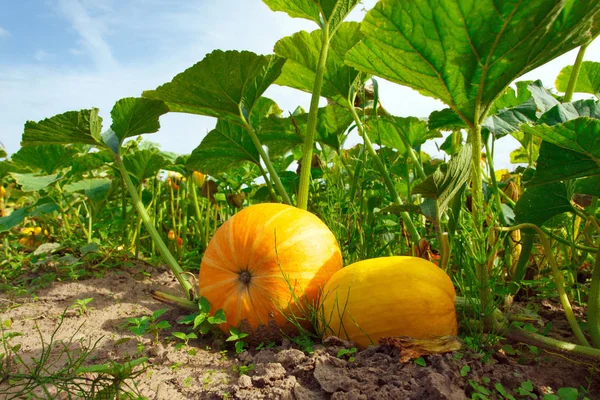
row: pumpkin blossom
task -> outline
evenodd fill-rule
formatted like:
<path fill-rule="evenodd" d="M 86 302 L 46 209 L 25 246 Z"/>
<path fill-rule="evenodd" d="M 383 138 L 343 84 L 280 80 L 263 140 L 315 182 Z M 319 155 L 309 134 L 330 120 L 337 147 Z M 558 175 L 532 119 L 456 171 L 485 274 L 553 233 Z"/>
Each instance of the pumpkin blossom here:
<path fill-rule="evenodd" d="M 42 228 L 38 226 L 39 227 L 33 227 L 21 228 L 20 232 L 22 236 L 18 241 L 18 243 L 24 246 L 30 247 L 34 247 L 42 242 Z M 48 231 L 43 229 L 43 235 L 47 237 L 48 235 Z"/>
<path fill-rule="evenodd" d="M 194 179 L 196 184 L 198 187 L 198 188 L 202 188 L 206 180 L 206 174 L 204 174 L 198 171 L 194 171 L 193 174 Z"/>

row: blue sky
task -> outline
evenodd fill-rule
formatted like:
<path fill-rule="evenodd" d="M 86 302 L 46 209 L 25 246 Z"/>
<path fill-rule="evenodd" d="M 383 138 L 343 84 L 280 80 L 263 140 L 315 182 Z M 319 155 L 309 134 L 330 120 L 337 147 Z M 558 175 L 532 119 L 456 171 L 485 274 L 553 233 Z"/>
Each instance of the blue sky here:
<path fill-rule="evenodd" d="M 155 88 L 200 60 L 208 53 L 217 48 L 247 50 L 263 54 L 271 53 L 274 43 L 280 38 L 301 30 L 312 30 L 317 27 L 309 21 L 289 18 L 286 14 L 272 12 L 259 0 L 0 0 L 0 140 L 10 154 L 18 150 L 24 122 L 28 120 L 38 120 L 71 110 L 99 107 L 107 128 L 110 109 L 119 98 L 140 95 L 143 90 Z M 170 114 L 161 118 L 162 131 L 147 137 L 161 144 L 163 149 L 188 154 L 215 125 L 216 119 L 192 115 Z M 386 82 L 380 84 L 381 96 L 387 108 L 396 115 L 426 117 L 431 111 L 444 108 L 442 103 L 420 95 L 410 89 Z M 308 109 L 309 95 L 292 89 L 274 86 L 265 94 L 277 101 L 284 110 L 294 110 L 298 104 Z M 573 63 L 577 52 L 571 52 L 523 78 L 541 78 L 546 86 L 552 86 L 555 78 L 562 67 Z M 497 144 L 497 157 L 500 165 L 507 165 L 507 156 L 515 143 L 508 137 Z M 375 0 L 365 0 L 352 14 L 352 19 L 359 20 L 375 4 Z M 600 39 L 587 50 L 586 60 L 600 61 Z M 430 151 L 436 147 L 431 142 Z"/>

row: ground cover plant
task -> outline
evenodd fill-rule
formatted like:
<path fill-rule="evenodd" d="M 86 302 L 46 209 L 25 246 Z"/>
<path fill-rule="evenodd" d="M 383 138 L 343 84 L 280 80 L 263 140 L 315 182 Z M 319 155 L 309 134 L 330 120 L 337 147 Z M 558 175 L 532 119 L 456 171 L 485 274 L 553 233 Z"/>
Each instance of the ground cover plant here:
<path fill-rule="evenodd" d="M 108 362 L 95 363 L 96 344 L 80 342 L 80 356 L 67 359 L 68 368 L 58 369 L 77 333 L 60 342 L 42 340 L 39 353 L 22 355 L 15 318 L 3 318 L 0 393 L 10 396 L 127 397 L 150 396 L 152 383 L 134 384 L 170 359 L 169 372 L 190 374 L 176 382 L 180 394 L 248 398 L 353 396 L 411 398 L 593 398 L 600 395 L 597 373 L 600 356 L 600 275 L 598 199 L 600 195 L 600 63 L 584 61 L 586 48 L 600 33 L 600 3 L 590 0 L 480 1 L 458 0 L 381 0 L 360 23 L 344 21 L 359 0 L 263 0 L 271 10 L 316 22 L 315 32 L 299 32 L 274 44 L 274 54 L 216 50 L 166 83 L 135 98 L 120 99 L 114 105 L 109 126 L 95 108 L 69 112 L 25 123 L 21 150 L 0 162 L 0 277 L 7 316 L 33 311 L 20 300 L 93 279 L 100 285 L 63 305 L 75 320 L 91 316 L 97 307 L 119 306 L 120 323 L 107 323 L 100 328 L 129 333 L 101 350 Z M 171 111 L 215 117 L 216 126 L 188 156 L 163 152 L 143 135 L 159 131 L 159 118 Z M 377 90 L 380 77 L 443 101 L 449 107 L 423 118 L 391 116 Z M 574 65 L 563 68 L 552 89 L 537 81 L 519 81 L 520 76 L 577 47 L 580 52 Z M 274 83 L 312 94 L 309 111 L 299 108 L 286 117 L 275 101 L 262 95 Z M 494 148 L 509 134 L 523 145 L 512 153 L 513 171 L 494 169 Z M 420 150 L 425 141 L 443 136 L 444 161 Z M 110 291 L 110 280 L 139 289 L 134 300 Z M 180 287 L 178 291 L 156 266 L 165 263 Z M 351 148 L 344 145 L 350 132 L 358 132 L 362 143 Z M 549 376 L 526 369 L 516 365 L 546 366 Z M 577 376 L 574 381 L 556 381 L 567 369 Z M 211 347 L 209 356 L 198 357 L 199 344 Z M 573 101 L 573 93 L 585 94 L 585 99 Z M 177 343 L 165 353 L 162 343 Z M 375 380 L 359 384 L 370 372 Z M 147 288 L 148 281 L 165 286 Z"/>

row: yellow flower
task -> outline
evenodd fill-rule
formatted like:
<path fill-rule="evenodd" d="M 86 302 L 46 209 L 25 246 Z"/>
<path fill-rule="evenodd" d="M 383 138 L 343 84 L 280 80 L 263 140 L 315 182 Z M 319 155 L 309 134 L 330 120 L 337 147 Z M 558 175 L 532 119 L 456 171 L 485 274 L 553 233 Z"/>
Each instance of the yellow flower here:
<path fill-rule="evenodd" d="M 196 184 L 199 188 L 202 188 L 206 180 L 206 175 L 198 171 L 194 171 L 193 174 Z"/>
<path fill-rule="evenodd" d="M 23 236 L 17 241 L 22 245 L 29 247 L 33 247 L 38 245 L 42 243 L 42 227 L 26 227 L 28 228 L 23 228 L 19 231 Z M 44 229 L 43 234 L 44 236 L 48 236 L 48 231 Z"/>

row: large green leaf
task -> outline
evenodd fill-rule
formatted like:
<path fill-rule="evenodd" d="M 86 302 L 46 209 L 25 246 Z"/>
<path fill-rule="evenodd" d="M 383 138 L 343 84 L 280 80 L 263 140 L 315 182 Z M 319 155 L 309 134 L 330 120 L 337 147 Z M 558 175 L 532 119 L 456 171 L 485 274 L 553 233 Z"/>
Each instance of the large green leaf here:
<path fill-rule="evenodd" d="M 260 166 L 260 160 L 258 151 L 244 128 L 226 120 L 218 120 L 216 128 L 208 133 L 197 148 L 193 151 L 188 160 L 187 165 L 188 169 L 199 171 L 206 174 L 215 175 L 229 170 L 239 165 L 241 163 L 250 162 Z"/>
<path fill-rule="evenodd" d="M 540 148 L 537 163 L 537 168 L 534 176 L 528 186 L 532 186 L 569 179 L 577 178 L 596 175 L 600 175 L 600 166 L 590 157 L 582 153 L 566 149 L 543 140 Z"/>
<path fill-rule="evenodd" d="M 505 0 L 381 0 L 367 15 L 361 26 L 366 38 L 346 54 L 347 63 L 360 70 L 418 90 L 422 93 L 440 99 L 451 107 L 469 124 L 480 123 L 498 95 L 517 77 L 590 40 L 600 32 L 600 24 L 594 22 L 600 11 L 600 3 L 596 0 L 533 0 L 527 1 Z"/>
<path fill-rule="evenodd" d="M 34 174 L 17 173 L 11 172 L 10 175 L 16 180 L 18 184 L 22 186 L 21 190 L 26 192 L 33 191 L 39 191 L 62 178 L 61 174 L 53 175 L 45 175 L 41 176 Z"/>
<path fill-rule="evenodd" d="M 586 117 L 581 117 L 559 124 L 552 126 L 545 125 L 529 126 L 522 126 L 523 131 L 537 136 L 548 142 L 569 150 L 577 152 L 586 156 L 600 166 L 600 120 Z"/>
<path fill-rule="evenodd" d="M 600 175 L 596 176 L 592 176 L 581 179 L 576 180 L 574 191 L 575 193 L 592 195 L 600 198 Z"/>
<path fill-rule="evenodd" d="M 485 119 L 482 125 L 483 129 L 494 134 L 495 138 L 500 138 L 508 134 L 513 134 L 519 131 L 522 124 L 536 122 L 540 116 L 549 109 L 554 106 L 560 104 L 548 90 L 544 88 L 542 82 L 538 80 L 534 82 L 517 82 L 518 90 L 513 97 L 512 88 L 508 88 L 506 92 L 495 101 L 490 111 L 490 115 Z M 522 103 L 516 103 L 521 99 Z M 503 108 L 503 106 L 509 106 L 509 108 Z"/>
<path fill-rule="evenodd" d="M 541 146 L 535 176 L 529 185 L 538 185 L 556 181 L 600 174 L 600 166 L 598 162 L 599 147 L 595 133 L 600 125 L 600 102 L 591 100 L 581 100 L 570 103 L 565 103 L 556 105 L 542 115 L 538 121 L 538 126 L 522 128 L 526 135 L 530 137 L 535 135 L 537 140 L 544 139 Z M 595 118 L 587 120 L 591 122 L 590 131 L 583 127 L 583 122 L 576 122 L 580 116 Z M 595 145 L 596 156 L 587 153 L 594 152 Z"/>
<path fill-rule="evenodd" d="M 322 22 L 329 23 L 329 29 L 332 33 L 336 30 L 346 17 L 359 2 L 359 0 L 262 0 L 274 11 L 282 11 L 295 18 L 302 18 L 312 20 L 322 27 Z"/>
<path fill-rule="evenodd" d="M 58 210 L 60 207 L 49 198 L 47 197 L 41 199 L 35 204 L 18 209 L 14 211 L 8 216 L 0 218 L 0 233 L 5 232 L 22 223 L 26 217 L 37 217 Z"/>
<path fill-rule="evenodd" d="M 130 154 L 128 154 L 123 157 L 123 162 L 129 174 L 135 179 L 136 183 L 139 183 L 146 179 L 154 176 L 160 169 L 165 167 L 169 162 L 155 150 L 145 149 L 147 150 L 138 150 Z"/>
<path fill-rule="evenodd" d="M 552 126 L 583 116 L 596 119 L 600 119 L 600 101 L 588 100 L 581 100 L 570 103 L 560 103 L 548 110 L 541 116 L 537 122 L 538 125 L 547 124 L 545 125 Z"/>
<path fill-rule="evenodd" d="M 153 133 L 158 131 L 160 127 L 159 117 L 170 110 L 164 102 L 142 98 L 123 98 L 116 102 L 111 112 L 112 122 L 111 129 L 117 136 L 121 142 L 126 138 L 148 133 Z"/>
<path fill-rule="evenodd" d="M 98 109 L 94 108 L 90 110 L 72 111 L 57 115 L 39 122 L 30 121 L 26 122 L 21 144 L 23 146 L 27 146 L 53 144 L 72 144 L 76 143 L 97 145 L 102 143 L 101 134 L 102 118 L 98 116 Z"/>
<path fill-rule="evenodd" d="M 100 201 L 105 199 L 111 187 L 112 180 L 105 178 L 93 178 L 91 179 L 85 179 L 72 183 L 65 185 L 63 188 L 66 192 L 70 193 L 82 191 L 90 200 L 95 201 Z"/>
<path fill-rule="evenodd" d="M 277 42 L 274 49 L 275 53 L 288 59 L 276 83 L 282 85 L 289 86 L 312 94 L 322 42 L 322 30 L 317 30 L 310 33 L 303 31 L 282 39 Z M 321 92 L 321 96 L 325 97 L 345 106 L 350 107 L 348 100 L 350 90 L 359 75 L 358 71 L 344 63 L 344 57 L 347 51 L 363 38 L 360 28 L 360 24 L 355 22 L 346 22 L 341 25 L 330 43 Z"/>
<path fill-rule="evenodd" d="M 317 4 L 312 0 L 262 0 L 272 11 L 281 11 L 286 13 L 293 18 L 301 18 L 310 20 L 320 25 L 320 11 Z"/>
<path fill-rule="evenodd" d="M 581 64 L 581 69 L 575 87 L 575 92 L 587 93 L 592 94 L 599 98 L 600 98 L 600 62 L 586 61 Z M 561 70 L 556 80 L 555 85 L 558 90 L 565 93 L 569 82 L 573 66 L 567 66 Z"/>
<path fill-rule="evenodd" d="M 70 176 L 81 176 L 86 173 L 102 167 L 113 161 L 113 157 L 109 151 L 105 150 L 102 151 L 92 152 L 84 154 L 76 154 L 71 161 L 71 169 L 67 175 Z"/>
<path fill-rule="evenodd" d="M 433 174 L 428 176 L 426 180 L 415 186 L 413 189 L 413 194 L 421 194 L 425 197 L 435 199 L 438 204 L 438 208 L 440 215 L 444 212 L 456 194 L 460 192 L 462 188 L 470 178 L 472 167 L 471 159 L 472 147 L 470 144 L 465 144 L 457 155 L 453 157 L 447 164 L 442 164 Z"/>
<path fill-rule="evenodd" d="M 67 147 L 63 145 L 51 144 L 53 145 L 46 145 L 22 147 L 18 152 L 12 155 L 12 161 L 17 164 L 30 167 L 36 170 L 38 169 L 47 174 L 52 174 L 69 165 L 75 156 L 80 150 L 73 147 Z"/>
<path fill-rule="evenodd" d="M 560 182 L 555 182 L 544 185 L 533 187 L 526 190 L 515 205 L 514 210 L 517 223 L 530 223 L 541 226 L 549 219 L 559 214 L 573 210 L 565 184 Z"/>
<path fill-rule="evenodd" d="M 428 120 L 428 125 L 429 129 L 436 129 L 449 131 L 461 129 L 467 129 L 467 126 L 461 118 L 457 115 L 455 111 L 450 108 L 447 108 L 439 111 L 434 111 L 429 115 Z"/>
<path fill-rule="evenodd" d="M 308 114 L 303 112 L 284 118 L 273 116 L 264 120 L 259 131 L 259 137 L 262 143 L 269 148 L 269 153 L 274 156 L 282 155 L 294 149 L 302 146 L 308 118 Z M 332 148 L 336 151 L 339 151 L 341 145 L 340 141 L 342 136 L 352 122 L 353 118 L 349 111 L 342 107 L 335 105 L 329 105 L 318 110 L 318 116 L 316 134 L 316 141 Z"/>
<path fill-rule="evenodd" d="M 401 118 L 403 117 L 383 117 L 375 119 L 369 119 L 366 124 L 367 132 L 372 141 L 378 144 L 398 150 L 404 157 L 408 157 L 408 150 L 406 145 L 416 149 L 429 139 L 441 137 L 440 131 L 434 130 L 429 130 L 426 121 L 413 117 Z"/>
<path fill-rule="evenodd" d="M 258 100 L 264 92 L 278 77 L 285 62 L 283 58 L 273 55 L 262 56 L 246 51 L 226 51 L 216 50 L 209 54 L 201 61 L 177 76 L 169 83 L 164 84 L 153 91 L 144 91 L 143 97 L 165 101 L 171 111 L 205 115 L 236 123 L 243 124 Z"/>

